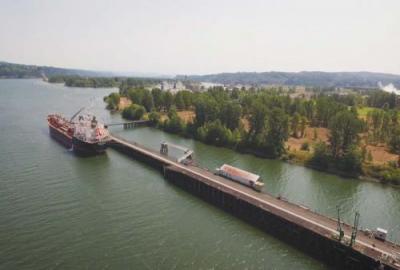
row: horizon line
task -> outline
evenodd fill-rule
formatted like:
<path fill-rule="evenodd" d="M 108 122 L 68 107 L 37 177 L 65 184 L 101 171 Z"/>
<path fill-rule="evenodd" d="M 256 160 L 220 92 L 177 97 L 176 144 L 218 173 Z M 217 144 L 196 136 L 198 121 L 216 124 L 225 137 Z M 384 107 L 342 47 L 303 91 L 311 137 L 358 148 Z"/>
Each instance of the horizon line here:
<path fill-rule="evenodd" d="M 346 71 L 336 71 L 314 70 L 285 71 L 276 70 L 252 71 L 245 71 L 241 70 L 233 71 L 224 71 L 204 73 L 173 73 L 171 74 L 153 71 L 129 71 L 98 69 L 71 67 L 43 64 L 31 64 L 19 63 L 6 60 L 0 60 L 0 64 L 2 63 L 20 65 L 40 67 L 47 67 L 61 69 L 76 70 L 88 72 L 107 73 L 115 73 L 115 75 L 122 74 L 129 74 L 137 76 L 141 74 L 147 77 L 155 77 L 159 76 L 164 77 L 189 76 L 204 76 L 224 74 L 250 73 L 307 73 L 305 72 L 314 73 L 318 72 L 323 73 L 367 73 L 382 74 L 389 75 L 400 76 L 400 74 L 390 72 L 372 71 L 368 70 Z"/>

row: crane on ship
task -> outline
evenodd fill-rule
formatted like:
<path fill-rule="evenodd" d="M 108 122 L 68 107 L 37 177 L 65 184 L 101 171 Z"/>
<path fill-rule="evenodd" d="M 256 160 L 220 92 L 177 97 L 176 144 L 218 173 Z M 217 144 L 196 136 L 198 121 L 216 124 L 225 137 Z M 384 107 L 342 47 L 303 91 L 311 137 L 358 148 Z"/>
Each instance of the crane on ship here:
<path fill-rule="evenodd" d="M 89 109 L 93 107 L 94 106 L 94 102 L 95 98 L 94 97 L 89 100 L 90 104 L 87 106 L 83 107 L 76 112 L 70 119 L 70 121 L 71 123 L 73 119 L 76 119 L 74 118 L 80 114 L 80 113 L 86 109 Z"/>
<path fill-rule="evenodd" d="M 86 110 L 86 107 L 82 107 L 79 111 L 78 109 L 78 112 L 77 112 L 71 117 L 70 121 L 71 123 L 73 119 L 78 115 L 80 114 L 78 113 L 81 113 L 85 108 Z"/>

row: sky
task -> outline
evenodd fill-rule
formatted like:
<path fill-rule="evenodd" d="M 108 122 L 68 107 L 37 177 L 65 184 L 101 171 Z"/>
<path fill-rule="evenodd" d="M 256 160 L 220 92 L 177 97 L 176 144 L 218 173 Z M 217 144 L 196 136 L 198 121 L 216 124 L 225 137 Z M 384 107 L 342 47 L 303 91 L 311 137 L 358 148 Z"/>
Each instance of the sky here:
<path fill-rule="evenodd" d="M 172 0 L 168 1 L 154 0 L 0 0 L 0 61 L 106 71 L 151 73 L 168 75 L 181 74 L 205 74 L 225 72 L 264 71 L 370 71 L 400 74 L 400 0 L 337 0 L 333 1 L 315 0 Z"/>

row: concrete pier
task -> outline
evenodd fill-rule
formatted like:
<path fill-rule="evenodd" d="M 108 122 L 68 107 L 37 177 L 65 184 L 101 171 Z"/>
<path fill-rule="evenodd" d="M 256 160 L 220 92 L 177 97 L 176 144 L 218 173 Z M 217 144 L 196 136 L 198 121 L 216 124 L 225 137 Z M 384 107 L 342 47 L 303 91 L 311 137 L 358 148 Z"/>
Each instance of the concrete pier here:
<path fill-rule="evenodd" d="M 306 208 L 272 196 L 266 193 L 260 193 L 240 184 L 215 175 L 206 169 L 195 166 L 182 164 L 170 159 L 166 156 L 133 142 L 129 142 L 123 139 L 114 136 L 110 147 L 152 166 L 159 170 L 168 181 L 226 211 L 258 227 L 282 240 L 295 246 L 301 250 L 337 269 L 400 269 L 400 246 L 389 241 L 383 242 L 369 236 L 363 231 L 359 230 L 354 244 L 351 248 L 349 245 L 352 228 L 349 224 L 343 224 L 344 238 L 340 242 L 336 219 L 323 216 Z"/>

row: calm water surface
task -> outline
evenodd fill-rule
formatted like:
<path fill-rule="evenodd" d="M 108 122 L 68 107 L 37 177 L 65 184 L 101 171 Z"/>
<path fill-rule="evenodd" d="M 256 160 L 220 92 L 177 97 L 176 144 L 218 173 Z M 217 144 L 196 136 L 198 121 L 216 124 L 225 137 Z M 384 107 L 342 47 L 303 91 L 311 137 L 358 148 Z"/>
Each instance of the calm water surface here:
<path fill-rule="evenodd" d="M 60 85 L 51 85 L 38 80 L 0 80 L 0 269 L 241 269 L 327 269 L 324 265 L 297 250 L 177 188 L 164 181 L 160 174 L 148 166 L 128 158 L 110 149 L 106 155 L 88 158 L 79 158 L 49 138 L 46 120 L 47 113 L 58 112 L 71 115 L 81 107 L 90 105 L 95 113 L 105 122 L 121 121 L 119 115 L 112 115 L 104 109 L 102 98 L 113 89 L 92 89 L 66 88 Z M 226 162 L 260 174 L 265 181 L 265 189 L 275 195 L 280 194 L 291 201 L 303 204 L 321 213 L 335 217 L 337 204 L 342 206 L 344 219 L 351 223 L 356 210 L 361 213 L 361 226 L 365 228 L 383 227 L 389 229 L 389 238 L 400 243 L 400 190 L 378 184 L 337 177 L 277 161 L 260 159 L 247 155 L 242 155 L 226 149 L 213 147 L 148 128 L 125 131 L 119 128 L 113 128 L 113 132 L 156 149 L 161 141 L 166 140 L 194 149 L 198 161 L 201 165 L 212 169 Z"/>

